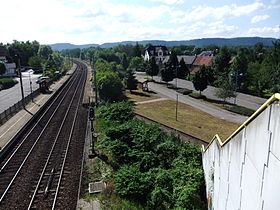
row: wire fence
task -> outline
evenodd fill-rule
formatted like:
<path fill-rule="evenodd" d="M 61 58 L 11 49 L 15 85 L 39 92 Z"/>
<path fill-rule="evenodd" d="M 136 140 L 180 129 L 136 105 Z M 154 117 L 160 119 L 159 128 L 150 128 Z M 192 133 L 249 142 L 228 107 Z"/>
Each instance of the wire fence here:
<path fill-rule="evenodd" d="M 40 89 L 37 89 L 28 95 L 23 99 L 22 99 L 2 112 L 1 114 L 0 112 L 0 125 L 2 125 L 3 124 L 15 114 L 19 111 L 24 108 L 24 103 L 25 105 L 27 104 L 34 98 L 40 94 Z"/>

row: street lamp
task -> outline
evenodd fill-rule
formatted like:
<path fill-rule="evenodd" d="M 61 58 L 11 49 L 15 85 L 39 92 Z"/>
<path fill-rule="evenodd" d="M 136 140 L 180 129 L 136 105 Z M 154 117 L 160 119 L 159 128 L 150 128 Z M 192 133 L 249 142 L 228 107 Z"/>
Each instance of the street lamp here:
<path fill-rule="evenodd" d="M 23 107 L 25 110 L 25 100 L 24 95 L 23 84 L 22 79 L 21 68 L 20 59 L 18 55 L 16 53 L 15 57 L 17 57 L 18 61 L 18 65 L 19 71 L 20 81 L 21 93 L 22 97 Z"/>
<path fill-rule="evenodd" d="M 243 73 L 240 73 L 239 75 L 238 71 L 239 71 L 237 68 L 235 75 L 235 91 L 234 90 L 235 93 L 234 104 L 236 104 L 237 92 L 238 82 L 238 78 L 239 76 L 243 76 Z M 233 74 L 229 74 L 232 76 L 234 76 Z"/>
<path fill-rule="evenodd" d="M 30 88 L 31 94 L 31 98 L 32 102 L 34 102 L 33 99 L 33 95 L 32 86 L 32 82 L 30 74 L 33 70 L 30 70 L 28 71 L 29 75 Z"/>

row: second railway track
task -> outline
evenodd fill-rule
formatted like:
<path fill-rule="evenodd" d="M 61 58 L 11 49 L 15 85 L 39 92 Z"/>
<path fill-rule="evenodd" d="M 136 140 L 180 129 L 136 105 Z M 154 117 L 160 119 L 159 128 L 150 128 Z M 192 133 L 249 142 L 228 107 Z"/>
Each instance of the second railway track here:
<path fill-rule="evenodd" d="M 20 136 L 17 143 L 6 158 L 0 163 L 0 209 L 73 209 L 76 205 L 77 192 L 79 180 L 80 167 L 84 143 L 85 127 L 87 112 L 81 105 L 87 72 L 86 66 L 81 63 L 77 63 L 77 69 L 71 78 L 42 114 L 24 134 Z"/>

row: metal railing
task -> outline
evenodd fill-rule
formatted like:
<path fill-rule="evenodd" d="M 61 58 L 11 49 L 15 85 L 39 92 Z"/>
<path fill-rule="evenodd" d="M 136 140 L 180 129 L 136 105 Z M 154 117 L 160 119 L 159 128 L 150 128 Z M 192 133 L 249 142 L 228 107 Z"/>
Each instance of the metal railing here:
<path fill-rule="evenodd" d="M 27 104 L 34 98 L 40 94 L 40 89 L 37 89 L 28 95 L 23 99 L 22 99 L 2 112 L 1 114 L 0 112 L 0 125 L 1 125 L 8 120 L 19 111 L 24 108 L 24 103 Z"/>

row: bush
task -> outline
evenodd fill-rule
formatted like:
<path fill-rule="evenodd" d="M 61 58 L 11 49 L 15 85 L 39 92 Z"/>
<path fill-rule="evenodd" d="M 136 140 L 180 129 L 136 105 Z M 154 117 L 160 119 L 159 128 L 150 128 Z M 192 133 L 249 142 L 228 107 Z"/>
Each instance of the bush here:
<path fill-rule="evenodd" d="M 188 95 L 192 93 L 192 90 L 191 90 L 184 88 L 182 89 L 177 90 L 178 93 L 180 93 L 184 95 Z"/>
<path fill-rule="evenodd" d="M 246 116 L 251 116 L 255 111 L 256 110 L 252 110 L 252 109 L 241 106 L 230 106 L 226 108 L 227 110 L 232 112 Z"/>
<path fill-rule="evenodd" d="M 103 120 L 107 126 L 106 129 L 101 130 L 100 137 L 97 143 L 98 153 L 108 156 L 108 162 L 113 168 L 112 177 L 116 195 L 122 199 L 137 204 L 140 208 L 151 209 L 206 209 L 205 196 L 205 185 L 204 181 L 200 148 L 183 142 L 173 134 L 168 134 L 162 131 L 157 124 L 147 124 L 143 121 L 136 119 L 131 119 L 130 111 L 126 113 L 127 108 L 119 111 L 120 113 L 115 112 L 112 108 L 117 109 L 120 105 L 125 106 L 123 102 L 105 106 L 99 108 L 98 120 Z M 119 202 L 118 209 L 125 209 L 126 203 Z"/>
<path fill-rule="evenodd" d="M 207 97 L 204 95 L 202 95 L 198 93 L 190 93 L 189 96 L 191 96 L 193 98 L 200 99 L 204 99 L 204 101 Z"/>
<path fill-rule="evenodd" d="M 4 79 L 0 79 L 0 90 L 7 89 L 13 87 L 16 83 L 17 85 L 18 81 L 14 79 L 10 78 L 2 78 Z"/>

